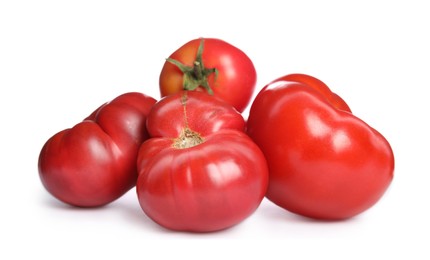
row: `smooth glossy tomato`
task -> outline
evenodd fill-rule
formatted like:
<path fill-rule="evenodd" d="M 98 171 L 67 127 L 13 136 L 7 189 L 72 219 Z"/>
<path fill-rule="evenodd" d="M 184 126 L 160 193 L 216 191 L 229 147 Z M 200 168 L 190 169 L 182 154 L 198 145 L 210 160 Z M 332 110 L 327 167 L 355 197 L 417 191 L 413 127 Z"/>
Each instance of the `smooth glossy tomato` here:
<path fill-rule="evenodd" d="M 245 122 L 241 115 L 231 106 L 203 92 L 185 91 L 164 98 L 155 105 L 148 116 L 147 125 L 151 138 L 140 146 L 138 158 L 138 172 L 137 193 L 140 204 L 144 212 L 157 223 L 169 229 L 198 232 L 206 232 L 224 229 L 239 223 L 253 213 L 261 202 L 267 189 L 268 173 L 266 161 L 263 154 L 256 144 L 244 133 Z"/>
<path fill-rule="evenodd" d="M 164 65 L 160 74 L 159 83 L 161 96 L 165 96 L 176 93 L 182 90 L 196 90 L 205 91 L 221 99 L 235 107 L 240 113 L 246 108 L 250 101 L 255 88 L 256 80 L 256 70 L 251 60 L 243 51 L 232 45 L 219 39 L 209 38 L 198 38 L 190 41 L 179 48 L 168 58 Z"/>
<path fill-rule="evenodd" d="M 266 197 L 276 204 L 292 212 L 312 218 L 334 220 L 352 217 L 368 209 L 378 201 L 390 185 L 394 172 L 394 156 L 389 143 L 380 133 L 349 112 L 349 108 L 337 100 L 333 100 L 328 88 L 319 89 L 315 87 L 312 77 L 300 76 L 299 81 L 294 77 L 288 76 L 271 83 L 262 89 L 251 106 L 247 129 L 248 134 L 261 148 L 267 160 L 269 168 L 269 185 Z M 295 78 L 294 82 L 281 80 Z M 312 79 L 308 81 L 302 78 Z"/>
<path fill-rule="evenodd" d="M 141 143 L 148 138 L 145 124 L 147 115 L 151 107 L 157 100 L 140 93 L 125 93 L 95 110 L 90 116 L 73 127 L 59 132 L 47 140 L 40 153 L 38 163 L 39 175 L 44 186 L 53 196 L 65 203 L 81 207 L 94 207 L 101 206 L 114 201 L 134 186 L 137 180 L 136 163 L 137 153 Z"/>

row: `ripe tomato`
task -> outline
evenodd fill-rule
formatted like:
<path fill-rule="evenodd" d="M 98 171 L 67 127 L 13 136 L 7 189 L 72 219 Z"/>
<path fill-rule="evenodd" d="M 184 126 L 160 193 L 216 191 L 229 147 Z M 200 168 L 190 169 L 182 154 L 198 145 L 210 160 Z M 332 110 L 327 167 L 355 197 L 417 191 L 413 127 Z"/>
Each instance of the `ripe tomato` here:
<path fill-rule="evenodd" d="M 350 112 L 348 107 L 337 99 L 333 100 L 328 88 L 319 89 L 312 85 L 315 81 L 309 76 L 303 75 L 296 80 L 298 76 L 287 76 L 282 79 L 294 78 L 294 81 L 279 80 L 266 85 L 257 96 L 251 107 L 247 130 L 251 138 L 259 145 L 266 157 L 269 168 L 269 185 L 266 197 L 276 204 L 292 212 L 309 217 L 329 220 L 350 218 L 366 210 L 379 200 L 391 183 L 394 172 L 394 155 L 388 142 L 381 134 Z"/>
<path fill-rule="evenodd" d="M 268 171 L 264 155 L 258 147 L 244 132 L 245 123 L 243 117 L 231 106 L 203 92 L 185 91 L 167 97 L 155 104 L 148 117 L 147 124 L 151 138 L 141 145 L 137 159 L 138 179 L 136 188 L 140 205 L 145 213 L 157 223 L 169 229 L 186 231 L 205 232 L 220 230 L 230 227 L 242 221 L 255 211 L 261 202 L 267 189 Z"/>
<path fill-rule="evenodd" d="M 256 70 L 250 58 L 242 51 L 236 47 L 226 42 L 219 39 L 208 38 L 206 39 L 201 38 L 192 40 L 182 46 L 173 53 L 165 63 L 160 74 L 159 82 L 160 92 L 162 97 L 175 93 L 182 90 L 204 90 L 213 95 L 222 99 L 233 106 L 241 113 L 249 103 L 255 88 L 256 80 Z"/>
<path fill-rule="evenodd" d="M 136 164 L 137 153 L 141 143 L 149 137 L 145 127 L 146 117 L 151 107 L 157 100 L 140 93 L 125 93 L 95 110 L 90 116 L 70 129 L 63 130 L 52 136 L 45 144 L 40 152 L 38 164 L 40 178 L 46 189 L 55 197 L 65 203 L 81 207 L 92 207 L 101 206 L 113 201 L 121 196 L 135 185 L 137 177 Z"/>

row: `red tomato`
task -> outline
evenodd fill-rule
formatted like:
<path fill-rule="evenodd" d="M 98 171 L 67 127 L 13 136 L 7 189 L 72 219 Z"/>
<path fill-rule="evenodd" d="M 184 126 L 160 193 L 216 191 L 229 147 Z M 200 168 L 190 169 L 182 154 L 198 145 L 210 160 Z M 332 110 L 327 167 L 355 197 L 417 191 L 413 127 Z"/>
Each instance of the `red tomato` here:
<path fill-rule="evenodd" d="M 388 141 L 378 132 L 363 121 L 351 114 L 345 106 L 326 97 L 331 95 L 326 87 L 322 90 L 308 85 L 306 80 L 288 81 L 279 80 L 271 83 L 263 88 L 252 104 L 247 128 L 248 134 L 259 146 L 265 155 L 269 166 L 269 185 L 266 197 L 276 204 L 292 212 L 312 218 L 332 220 L 349 218 L 358 214 L 369 208 L 379 200 L 391 183 L 394 172 L 394 156 Z"/>
<path fill-rule="evenodd" d="M 185 91 L 164 98 L 155 105 L 148 116 L 147 125 L 151 138 L 142 144 L 137 158 L 139 175 L 136 188 L 140 204 L 144 212 L 157 223 L 169 229 L 198 232 L 206 232 L 224 229 L 239 223 L 255 211 L 261 202 L 267 189 L 268 171 L 264 156 L 259 148 L 244 132 L 245 122 L 241 115 L 231 106 L 203 92 Z"/>
<path fill-rule="evenodd" d="M 137 177 L 136 166 L 136 159 L 139 146 L 148 136 L 145 126 L 146 117 L 151 107 L 157 100 L 139 93 L 126 93 L 103 105 L 96 110 L 87 118 L 73 127 L 59 132 L 50 138 L 45 144 L 40 152 L 38 164 L 39 170 L 39 175 L 44 186 L 53 196 L 64 202 L 75 206 L 86 207 L 102 206 L 113 201 L 135 186 Z"/>
<path fill-rule="evenodd" d="M 161 97 L 176 93 L 182 90 L 205 90 L 235 107 L 240 113 L 246 108 L 250 101 L 255 88 L 256 80 L 256 70 L 251 60 L 244 52 L 232 45 L 222 40 L 209 38 L 205 39 L 195 39 L 185 44 L 175 51 L 165 63 L 162 69 L 159 81 Z"/>

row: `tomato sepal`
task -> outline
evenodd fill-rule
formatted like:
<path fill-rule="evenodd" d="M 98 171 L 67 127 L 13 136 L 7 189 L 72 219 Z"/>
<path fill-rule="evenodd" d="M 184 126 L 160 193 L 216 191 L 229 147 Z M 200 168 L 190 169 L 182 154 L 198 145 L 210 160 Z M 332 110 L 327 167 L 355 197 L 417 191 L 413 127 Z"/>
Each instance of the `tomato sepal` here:
<path fill-rule="evenodd" d="M 204 88 L 208 93 L 208 94 L 213 95 L 213 91 L 208 82 L 208 76 L 214 73 L 214 81 L 216 81 L 218 74 L 218 70 L 215 68 L 205 68 L 202 57 L 204 46 L 204 38 L 199 38 L 201 39 L 200 43 L 193 66 L 188 66 L 182 63 L 177 60 L 171 58 L 167 58 L 166 61 L 170 62 L 179 68 L 184 75 L 183 82 L 183 90 L 188 90 L 192 91 L 197 89 L 200 86 Z"/>

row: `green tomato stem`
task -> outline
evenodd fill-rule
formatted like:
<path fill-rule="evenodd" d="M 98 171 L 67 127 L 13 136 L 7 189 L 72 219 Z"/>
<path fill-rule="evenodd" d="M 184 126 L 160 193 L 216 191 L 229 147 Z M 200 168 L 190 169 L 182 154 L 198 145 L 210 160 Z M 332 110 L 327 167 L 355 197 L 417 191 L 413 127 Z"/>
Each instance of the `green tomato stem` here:
<path fill-rule="evenodd" d="M 205 39 L 201 38 L 200 44 L 198 49 L 196 55 L 195 61 L 193 62 L 193 66 L 188 66 L 184 64 L 177 60 L 170 58 L 166 59 L 166 61 L 171 63 L 178 67 L 184 75 L 183 78 L 183 89 L 192 91 L 200 87 L 204 88 L 208 93 L 208 94 L 213 95 L 213 91 L 208 82 L 208 75 L 215 74 L 214 81 L 216 81 L 218 77 L 218 70 L 215 68 L 205 68 L 202 57 L 204 48 L 204 40 Z"/>

